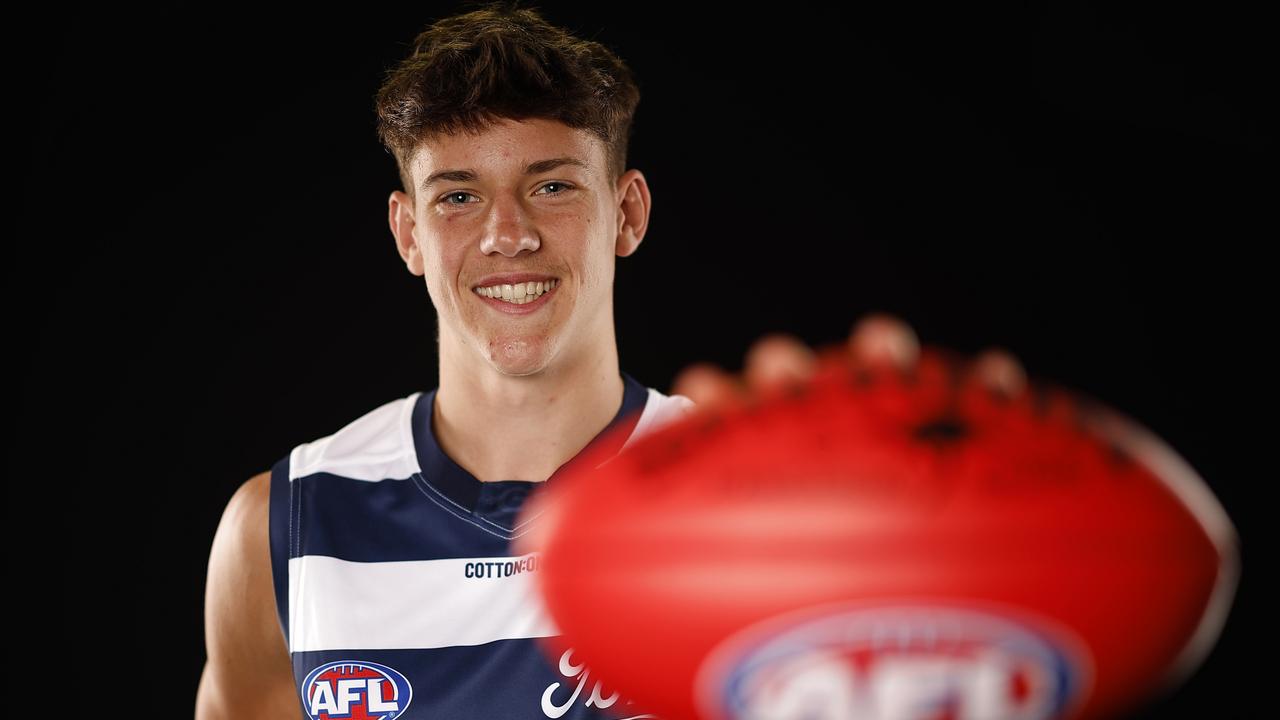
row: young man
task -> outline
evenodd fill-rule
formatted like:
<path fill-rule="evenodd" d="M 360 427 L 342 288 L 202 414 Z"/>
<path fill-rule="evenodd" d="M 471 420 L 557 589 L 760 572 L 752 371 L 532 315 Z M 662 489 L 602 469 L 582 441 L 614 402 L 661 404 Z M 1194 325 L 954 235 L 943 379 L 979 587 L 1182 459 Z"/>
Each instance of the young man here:
<path fill-rule="evenodd" d="M 633 254 L 645 235 L 652 200 L 643 173 L 625 168 L 626 142 L 638 94 L 625 65 L 602 46 L 570 37 L 529 11 L 491 8 L 439 21 L 418 38 L 413 52 L 378 93 L 380 133 L 399 164 L 403 187 L 389 197 L 389 226 L 409 272 L 423 278 L 439 319 L 439 387 L 385 403 L 325 438 L 302 444 L 239 489 L 229 502 L 211 548 L 205 613 L 208 657 L 197 695 L 197 720 L 268 717 L 525 718 L 631 717 L 626 701 L 599 684 L 571 655 L 546 659 L 535 639 L 555 633 L 531 588 L 537 559 L 513 556 L 511 541 L 536 530 L 536 519 L 517 525 L 517 514 L 529 495 L 593 443 L 620 437 L 616 452 L 656 426 L 730 395 L 806 374 L 813 352 L 787 336 L 772 336 L 751 349 L 742 380 L 703 364 L 680 374 L 674 395 L 646 387 L 619 368 L 611 301 L 615 258 Z M 910 365 L 918 348 L 910 329 L 893 318 L 873 315 L 858 326 L 850 341 L 851 352 Z M 999 380 L 1018 382 L 1020 367 L 997 352 L 981 364 Z"/>

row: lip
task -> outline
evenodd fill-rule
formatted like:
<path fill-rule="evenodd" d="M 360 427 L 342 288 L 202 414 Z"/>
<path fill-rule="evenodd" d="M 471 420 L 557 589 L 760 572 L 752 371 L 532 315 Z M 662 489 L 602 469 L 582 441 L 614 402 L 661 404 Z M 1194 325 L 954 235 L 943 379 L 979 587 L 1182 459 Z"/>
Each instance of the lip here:
<path fill-rule="evenodd" d="M 525 315 L 535 312 L 549 302 L 549 297 L 558 293 L 561 284 L 557 284 L 552 290 L 546 291 L 534 301 L 520 305 L 509 303 L 505 301 L 480 295 L 473 290 L 472 293 L 477 299 L 501 312 L 512 315 Z"/>

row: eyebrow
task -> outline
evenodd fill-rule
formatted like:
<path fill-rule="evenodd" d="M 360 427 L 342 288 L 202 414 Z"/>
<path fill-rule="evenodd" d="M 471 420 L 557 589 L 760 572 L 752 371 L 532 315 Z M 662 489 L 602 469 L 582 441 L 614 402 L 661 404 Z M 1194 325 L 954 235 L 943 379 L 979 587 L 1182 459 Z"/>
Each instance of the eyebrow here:
<path fill-rule="evenodd" d="M 573 165 L 589 170 L 589 164 L 575 157 L 566 156 L 536 161 L 528 165 L 523 172 L 525 176 L 534 175 L 544 173 L 565 165 Z M 470 182 L 475 180 L 478 176 L 474 170 L 460 169 L 462 170 L 443 170 L 433 173 L 419 187 L 425 192 L 432 185 L 439 181 Z"/>

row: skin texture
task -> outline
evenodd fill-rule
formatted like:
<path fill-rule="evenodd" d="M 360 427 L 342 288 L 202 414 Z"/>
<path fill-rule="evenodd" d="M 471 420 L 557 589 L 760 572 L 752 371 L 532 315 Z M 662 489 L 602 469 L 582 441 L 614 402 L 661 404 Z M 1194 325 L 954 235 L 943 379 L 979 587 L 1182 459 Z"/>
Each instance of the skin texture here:
<path fill-rule="evenodd" d="M 431 422 L 445 453 L 482 481 L 514 479 L 542 481 L 577 453 L 612 419 L 623 399 L 613 322 L 612 288 L 615 258 L 633 254 L 644 236 L 652 201 L 640 171 L 628 170 L 615 182 L 605 175 L 604 144 L 591 135 L 549 120 L 503 121 L 480 136 L 455 136 L 422 146 L 412 162 L 415 184 L 442 169 L 471 169 L 475 179 L 445 181 L 411 197 L 397 190 L 388 199 L 388 220 L 399 253 L 411 275 L 422 277 L 438 316 L 440 385 Z M 247 480 L 228 501 L 211 548 L 205 604 L 206 662 L 197 694 L 196 720 L 302 717 L 288 651 L 276 614 L 268 541 L 268 471 Z M 805 376 L 813 370 L 814 352 L 793 336 L 773 333 L 760 339 L 748 350 L 741 375 L 702 362 L 680 372 L 671 390 L 706 406 Z M 510 316 L 490 308 L 472 290 L 480 278 L 495 272 L 543 272 L 562 281 L 546 305 L 530 315 Z M 907 323 L 879 312 L 862 318 L 853 326 L 846 349 L 860 358 L 908 367 L 918 358 L 919 342 Z M 981 381 L 1011 394 L 1021 391 L 1027 378 L 1016 358 L 997 347 L 980 354 L 971 369 Z M 527 177 L 522 171 L 529 162 L 564 156 L 582 158 L 587 168 L 564 166 Z"/>

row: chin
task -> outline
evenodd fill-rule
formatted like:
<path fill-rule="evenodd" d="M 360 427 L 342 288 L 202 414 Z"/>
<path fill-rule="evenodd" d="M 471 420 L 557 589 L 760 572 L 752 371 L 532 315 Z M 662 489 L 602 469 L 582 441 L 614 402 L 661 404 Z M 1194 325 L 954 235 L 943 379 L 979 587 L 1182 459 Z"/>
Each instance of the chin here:
<path fill-rule="evenodd" d="M 524 376 L 536 374 L 544 370 L 550 361 L 549 353 L 545 352 L 545 346 L 541 343 L 532 343 L 522 340 L 496 341 L 491 347 L 490 358 L 491 365 L 502 374 L 512 376 Z"/>

